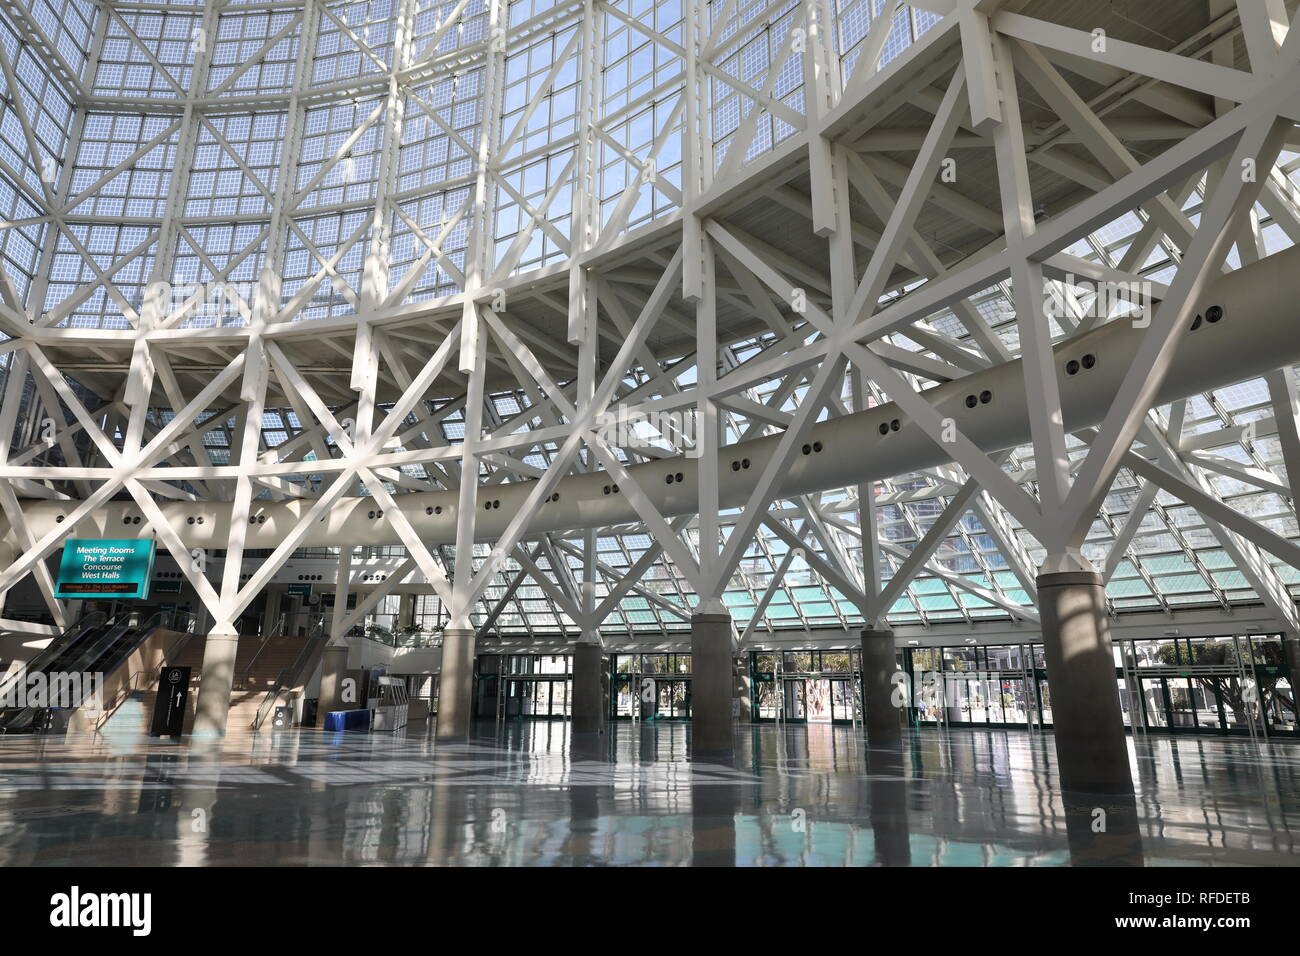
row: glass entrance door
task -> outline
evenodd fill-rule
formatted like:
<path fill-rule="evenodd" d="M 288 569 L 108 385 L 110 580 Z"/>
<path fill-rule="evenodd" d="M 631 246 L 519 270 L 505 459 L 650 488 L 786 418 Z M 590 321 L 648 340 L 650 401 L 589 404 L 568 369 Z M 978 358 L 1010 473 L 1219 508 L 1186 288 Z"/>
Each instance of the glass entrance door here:
<path fill-rule="evenodd" d="M 783 679 L 781 683 L 784 695 L 784 719 L 812 723 L 852 722 L 855 718 L 856 699 L 852 678 L 820 678 L 797 677 Z M 759 719 L 776 719 L 782 701 L 777 698 L 775 681 L 763 681 L 754 685 L 758 704 Z"/>
<path fill-rule="evenodd" d="M 567 718 L 571 716 L 571 685 L 568 679 L 556 679 L 545 682 L 550 685 L 549 692 L 549 707 L 548 716 L 552 718 Z"/>
<path fill-rule="evenodd" d="M 497 695 L 499 690 L 498 674 L 492 673 L 490 674 L 481 674 L 477 683 L 478 691 L 478 701 L 477 713 L 479 717 L 490 717 L 495 715 L 498 701 Z"/>
<path fill-rule="evenodd" d="M 682 679 L 668 679 L 656 678 L 653 684 L 653 716 L 658 719 L 684 719 L 690 717 L 690 682 Z M 648 712 L 645 716 L 651 716 Z"/>
<path fill-rule="evenodd" d="M 1240 689 L 1241 682 L 1235 675 L 1181 676 L 1162 675 L 1141 678 L 1142 703 L 1149 730 L 1172 732 L 1250 733 L 1249 716 Z"/>
<path fill-rule="evenodd" d="M 854 682 L 860 679 L 857 664 L 857 650 L 756 651 L 751 654 L 750 671 L 754 719 L 817 723 L 852 722 L 860 705 Z"/>
<path fill-rule="evenodd" d="M 655 674 L 613 674 L 610 704 L 611 717 L 625 719 L 686 719 L 690 717 L 690 690 L 691 682 L 689 678 L 666 678 Z M 567 697 L 561 702 L 566 716 L 570 711 L 571 705 Z"/>
<path fill-rule="evenodd" d="M 1038 685 L 1038 695 L 1040 719 L 1044 726 L 1051 725 L 1053 718 L 1050 691 L 1045 674 L 1045 670 L 1039 670 L 1035 672 Z"/>
<path fill-rule="evenodd" d="M 506 689 L 505 717 L 527 717 L 543 719 L 564 718 L 571 716 L 570 684 L 567 678 L 508 678 L 504 681 Z"/>
<path fill-rule="evenodd" d="M 1296 694 L 1289 675 L 1279 676 L 1265 668 L 1258 668 L 1257 684 L 1261 687 L 1270 733 L 1295 733 L 1298 725 L 1296 702 Z"/>
<path fill-rule="evenodd" d="M 997 682 L 996 702 L 1002 712 L 1002 722 L 1015 725 L 1026 725 L 1030 718 L 1030 706 L 1026 693 L 1024 678 L 999 675 L 1002 679 Z"/>
<path fill-rule="evenodd" d="M 780 714 L 781 702 L 776 680 L 755 680 L 753 686 L 758 718 L 762 720 L 775 720 Z"/>
<path fill-rule="evenodd" d="M 617 674 L 613 677 L 611 698 L 614 711 L 613 716 L 619 718 L 630 718 L 636 714 L 637 692 L 634 676 L 630 674 Z"/>
<path fill-rule="evenodd" d="M 615 655 L 611 663 L 609 713 L 613 719 L 690 719 L 690 655 L 682 653 L 642 654 Z"/>
<path fill-rule="evenodd" d="M 1165 678 L 1170 715 L 1169 726 L 1173 729 L 1187 730 L 1196 728 L 1198 724 L 1196 711 L 1189 680 L 1185 678 Z"/>
<path fill-rule="evenodd" d="M 1178 676 L 1142 677 L 1142 700 L 1149 729 L 1175 732 L 1203 730 L 1222 731 L 1223 727 L 1219 712 L 1219 699 L 1213 688 L 1196 679 Z"/>
<path fill-rule="evenodd" d="M 852 722 L 857 716 L 857 697 L 855 693 L 854 682 L 850 679 L 830 679 L 831 717 L 833 721 L 841 722 Z"/>
<path fill-rule="evenodd" d="M 784 679 L 785 701 L 785 719 L 790 720 L 806 720 L 805 691 L 805 682 L 802 678 Z"/>
<path fill-rule="evenodd" d="M 1170 709 L 1166 696 L 1166 691 L 1164 677 L 1146 678 L 1141 679 L 1142 702 L 1148 728 L 1160 730 L 1168 729 L 1170 725 Z"/>
<path fill-rule="evenodd" d="M 831 682 L 827 679 L 808 679 L 804 681 L 805 687 L 804 695 L 807 721 L 817 723 L 830 723 L 832 719 Z"/>
<path fill-rule="evenodd" d="M 524 716 L 545 717 L 549 716 L 550 681 L 531 681 L 525 683 Z"/>

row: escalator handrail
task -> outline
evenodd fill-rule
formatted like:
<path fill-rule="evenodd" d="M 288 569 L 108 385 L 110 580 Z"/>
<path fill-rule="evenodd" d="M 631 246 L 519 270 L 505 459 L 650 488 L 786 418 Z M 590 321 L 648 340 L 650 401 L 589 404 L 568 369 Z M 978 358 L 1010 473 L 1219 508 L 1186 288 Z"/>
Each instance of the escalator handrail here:
<path fill-rule="evenodd" d="M 85 672 L 82 662 L 88 659 L 95 661 L 129 629 L 130 616 L 119 615 L 111 620 L 103 627 L 88 631 L 83 638 L 75 638 L 72 644 L 63 648 L 48 661 L 44 662 L 38 670 L 28 670 L 26 674 L 39 673 L 47 676 L 51 673 L 74 673 Z M 29 705 L 13 713 L 9 713 L 0 718 L 0 731 L 7 733 L 11 730 L 27 728 L 41 707 Z M 65 662 L 70 654 L 76 655 Z"/>
<path fill-rule="evenodd" d="M 93 666 L 102 658 L 104 654 L 118 642 L 122 636 L 132 630 L 129 617 L 124 620 L 118 619 L 109 627 L 96 634 L 93 639 L 77 649 L 77 655 L 65 664 L 61 665 L 58 669 L 67 672 L 93 672 Z"/>
<path fill-rule="evenodd" d="M 33 673 L 43 673 L 75 644 L 97 629 L 113 623 L 104 612 L 97 611 L 85 616 L 51 641 L 38 655 L 4 679 L 0 679 L 0 700 L 6 699 L 14 683 Z"/>
<path fill-rule="evenodd" d="M 157 611 L 142 623 L 133 627 L 131 622 L 133 615 L 120 615 L 121 621 L 95 638 L 92 644 L 75 658 L 72 666 L 64 669 L 70 672 L 94 673 L 102 671 L 106 676 L 117 668 L 128 655 L 154 632 L 162 627 L 171 617 L 170 612 Z M 132 635 L 126 646 L 120 646 L 125 635 Z M 113 651 L 115 660 L 106 656 Z"/>
<path fill-rule="evenodd" d="M 130 629 L 130 616 L 119 614 L 108 621 L 106 625 L 87 634 L 85 638 L 70 645 L 42 668 L 43 673 L 58 672 L 70 673 L 88 671 L 87 662 L 94 663 L 105 648 L 111 646 L 121 635 Z"/>
<path fill-rule="evenodd" d="M 253 655 L 245 669 L 243 681 L 246 684 L 250 678 L 257 660 L 275 636 L 283 636 L 284 626 L 287 620 L 287 614 L 282 613 L 269 630 L 261 634 L 261 642 L 257 650 Z"/>
<path fill-rule="evenodd" d="M 157 611 L 142 624 L 132 627 L 133 614 L 118 615 L 99 628 L 86 630 L 85 634 L 74 638 L 72 644 L 64 646 L 41 665 L 41 674 L 56 671 L 64 673 L 92 673 L 103 672 L 106 676 L 122 664 L 129 655 L 156 631 L 175 621 L 175 613 L 170 611 Z M 38 709 L 30 706 L 0 718 L 0 733 L 25 726 L 24 717 L 30 719 Z M 129 633 L 132 637 L 123 645 L 122 638 Z M 64 663 L 60 663 L 71 654 L 76 654 Z"/>
<path fill-rule="evenodd" d="M 141 671 L 130 678 L 126 685 L 117 695 L 111 704 L 106 704 L 94 728 L 99 733 L 121 706 L 136 692 L 149 687 L 159 680 L 159 674 L 147 671 Z M 195 631 L 185 630 L 182 638 L 169 648 L 164 660 L 164 668 L 168 661 L 176 661 L 195 636 Z M 170 630 L 177 631 L 175 616 L 177 612 L 157 612 L 161 614 L 173 614 Z M 145 632 L 144 639 L 148 638 L 153 631 L 162 628 L 161 624 Z M 141 685 L 137 687 L 137 681 L 142 681 Z"/>
<path fill-rule="evenodd" d="M 136 628 L 135 638 L 126 646 L 120 649 L 120 659 L 111 667 L 104 671 L 106 676 L 123 663 L 126 656 L 133 652 L 156 632 L 160 630 L 176 630 L 177 612 L 173 610 L 158 610 Z M 173 657 L 184 647 L 193 636 L 193 632 L 187 632 L 182 640 L 169 650 L 168 656 Z M 93 662 L 97 664 L 105 663 L 101 658 Z"/>
<path fill-rule="evenodd" d="M 80 672 L 93 673 L 108 652 L 118 644 L 121 638 L 135 630 L 138 634 L 147 632 L 147 627 L 133 628 L 131 624 L 131 617 L 127 615 L 116 618 L 112 625 L 98 634 L 83 648 L 78 648 L 78 655 L 60 669 L 66 672 L 75 673 Z"/>

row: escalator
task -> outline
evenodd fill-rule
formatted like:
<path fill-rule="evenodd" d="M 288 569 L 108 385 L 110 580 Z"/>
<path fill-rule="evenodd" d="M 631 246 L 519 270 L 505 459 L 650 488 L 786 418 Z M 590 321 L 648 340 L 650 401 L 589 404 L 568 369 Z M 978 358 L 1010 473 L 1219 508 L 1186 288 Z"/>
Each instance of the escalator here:
<path fill-rule="evenodd" d="M 122 613 L 110 618 L 101 613 L 93 614 L 74 625 L 57 638 L 32 661 L 0 683 L 0 703 L 21 700 L 17 683 L 25 682 L 32 687 L 35 675 L 42 675 L 34 684 L 47 688 L 46 701 L 38 705 L 0 707 L 0 734 L 40 732 L 55 727 L 54 712 L 61 708 L 71 711 L 82 704 L 83 700 L 54 699 L 72 693 L 74 697 L 86 695 L 96 688 L 92 675 L 98 674 L 104 680 L 126 661 L 133 651 L 156 632 L 172 626 L 174 614 L 168 611 L 161 611 L 141 622 L 139 613 Z"/>

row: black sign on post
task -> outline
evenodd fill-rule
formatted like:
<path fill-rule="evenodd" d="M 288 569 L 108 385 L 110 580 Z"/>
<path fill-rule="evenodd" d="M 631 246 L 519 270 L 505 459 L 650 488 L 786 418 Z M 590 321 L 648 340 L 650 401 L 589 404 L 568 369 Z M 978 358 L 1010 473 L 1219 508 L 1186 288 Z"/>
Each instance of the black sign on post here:
<path fill-rule="evenodd" d="M 191 667 L 164 666 L 161 670 L 157 698 L 151 726 L 150 735 L 155 737 L 170 736 L 178 737 L 182 736 L 191 671 Z"/>

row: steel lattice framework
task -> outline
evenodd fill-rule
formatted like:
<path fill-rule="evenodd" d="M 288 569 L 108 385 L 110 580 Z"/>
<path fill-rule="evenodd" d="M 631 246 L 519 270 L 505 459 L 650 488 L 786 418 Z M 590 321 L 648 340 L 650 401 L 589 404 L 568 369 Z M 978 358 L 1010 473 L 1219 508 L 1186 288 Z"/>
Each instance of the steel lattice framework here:
<path fill-rule="evenodd" d="M 0 506 L 6 519 L 0 593 L 31 574 L 58 624 L 65 616 L 44 561 L 76 527 L 111 504 L 172 554 L 222 630 L 294 556 L 336 560 L 336 587 L 366 594 L 335 626 L 351 626 L 401 584 L 419 583 L 454 626 L 510 632 L 659 633 L 687 626 L 692 609 L 726 607 L 741 631 L 1012 618 L 1035 623 L 1034 572 L 1091 565 L 1104 572 L 1114 610 L 1257 604 L 1293 632 L 1300 563 L 1293 484 L 1300 472 L 1300 406 L 1292 367 L 1152 407 L 1210 280 L 1300 244 L 1300 37 L 1293 0 L 1176 0 L 1126 5 L 1075 0 L 574 0 L 277 0 L 180 3 L 0 0 L 0 346 L 6 363 L 0 421 Z M 892 402 L 952 463 L 851 486 L 782 498 L 778 488 L 817 422 Z M 927 399 L 924 389 L 1022 358 L 1031 442 L 990 455 Z M 1051 350 L 1112 321 L 1149 323 L 1096 428 L 1068 432 L 1060 415 L 1063 368 Z M 639 520 L 530 536 L 528 526 L 568 476 L 595 475 L 602 494 L 623 496 Z M 629 467 L 686 452 L 693 514 L 675 517 Z M 343 509 L 382 524 L 387 547 L 303 547 L 309 531 Z M 722 508 L 730 444 L 779 435 L 740 508 Z M 205 574 L 191 558 L 204 518 L 222 531 L 220 574 Z M 1110 286 L 1143 287 L 1158 306 L 1141 317 L 1102 293 Z M 492 515 L 495 487 L 529 481 L 523 506 Z M 455 492 L 446 514 L 403 506 L 408 493 Z M 295 520 L 258 524 L 278 502 L 299 502 Z M 378 561 L 392 572 L 377 586 L 357 569 Z M 636 433 L 604 427 L 616 409 Z"/>

